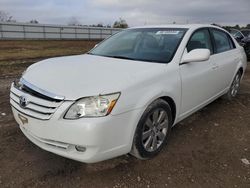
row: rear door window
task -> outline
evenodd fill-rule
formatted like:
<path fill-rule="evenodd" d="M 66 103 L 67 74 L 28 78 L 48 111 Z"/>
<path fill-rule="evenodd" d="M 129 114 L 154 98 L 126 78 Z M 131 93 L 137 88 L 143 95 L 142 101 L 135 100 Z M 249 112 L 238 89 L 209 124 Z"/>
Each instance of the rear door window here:
<path fill-rule="evenodd" d="M 234 46 L 230 40 L 229 35 L 223 31 L 216 29 L 212 29 L 213 38 L 214 38 L 215 47 L 215 51 L 216 53 L 220 53 L 231 50 L 231 49 L 235 47 Z"/>

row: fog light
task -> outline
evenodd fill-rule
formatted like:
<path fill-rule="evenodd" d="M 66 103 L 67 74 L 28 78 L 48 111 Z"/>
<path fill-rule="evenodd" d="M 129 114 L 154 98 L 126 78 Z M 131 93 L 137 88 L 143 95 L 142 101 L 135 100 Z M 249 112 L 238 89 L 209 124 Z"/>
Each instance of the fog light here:
<path fill-rule="evenodd" d="M 75 146 L 76 150 L 80 152 L 85 152 L 86 151 L 86 147 L 80 146 Z"/>

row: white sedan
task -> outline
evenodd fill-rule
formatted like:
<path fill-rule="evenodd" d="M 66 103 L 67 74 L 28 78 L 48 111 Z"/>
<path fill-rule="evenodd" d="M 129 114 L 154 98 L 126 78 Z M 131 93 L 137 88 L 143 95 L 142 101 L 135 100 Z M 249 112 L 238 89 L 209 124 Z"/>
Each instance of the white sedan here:
<path fill-rule="evenodd" d="M 245 52 L 230 35 L 230 34 L 221 28 L 209 25 L 169 25 L 161 26 L 131 28 L 122 31 L 103 41 L 88 53 L 83 55 L 53 58 L 42 61 L 32 65 L 24 72 L 21 78 L 11 85 L 10 100 L 14 116 L 24 135 L 35 144 L 43 149 L 68 158 L 87 163 L 93 163 L 129 153 L 141 159 L 149 159 L 159 153 L 166 144 L 171 131 L 171 127 L 190 115 L 223 95 L 230 99 L 234 98 L 238 93 L 241 80 L 244 74 L 247 65 Z"/>

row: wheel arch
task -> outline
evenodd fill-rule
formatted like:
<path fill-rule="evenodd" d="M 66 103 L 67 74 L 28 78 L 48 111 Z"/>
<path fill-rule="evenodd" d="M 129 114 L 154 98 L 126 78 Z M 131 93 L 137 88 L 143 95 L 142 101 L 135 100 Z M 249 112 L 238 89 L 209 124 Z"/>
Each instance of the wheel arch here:
<path fill-rule="evenodd" d="M 168 103 L 169 104 L 171 109 L 172 119 L 173 122 L 171 123 L 174 123 L 176 119 L 176 103 L 175 102 L 171 97 L 167 96 L 163 96 L 163 97 L 158 98 L 161 99 Z"/>
<path fill-rule="evenodd" d="M 237 68 L 236 68 L 232 78 L 230 82 L 229 88 L 230 87 L 232 83 L 234 78 L 239 71 L 241 74 L 241 80 L 243 78 L 245 70 L 246 69 L 243 63 L 241 62 L 239 62 Z"/>
<path fill-rule="evenodd" d="M 241 67 L 237 70 L 241 73 L 242 76 L 243 74 L 243 70 L 244 72 L 243 67 Z"/>
<path fill-rule="evenodd" d="M 144 110 L 142 114 L 140 115 L 142 115 L 149 105 L 153 103 L 155 101 L 159 99 L 161 99 L 168 103 L 171 109 L 172 119 L 172 124 L 173 126 L 176 120 L 177 114 L 177 105 L 178 105 L 175 100 L 174 97 L 172 97 L 166 93 L 161 92 L 163 93 L 155 95 L 154 96 L 150 98 L 150 101 L 149 99 L 144 107 Z"/>

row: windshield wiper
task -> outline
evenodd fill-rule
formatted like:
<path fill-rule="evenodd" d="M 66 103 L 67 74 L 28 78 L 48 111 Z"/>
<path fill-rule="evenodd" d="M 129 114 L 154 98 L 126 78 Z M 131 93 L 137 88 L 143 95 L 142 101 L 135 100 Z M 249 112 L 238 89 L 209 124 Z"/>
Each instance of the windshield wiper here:
<path fill-rule="evenodd" d="M 94 55 L 107 57 L 114 58 L 124 59 L 131 60 L 136 60 L 136 59 L 128 57 L 115 55 L 114 56 L 104 55 L 95 54 L 90 52 L 85 53 L 89 55 Z"/>
<path fill-rule="evenodd" d="M 147 62 L 158 63 L 168 63 L 164 61 L 150 60 L 144 59 L 140 59 L 132 58 L 124 56 L 120 56 L 116 55 L 112 56 L 106 55 L 102 55 L 91 53 L 88 52 L 87 54 L 100 56 L 112 58 L 116 58 L 128 60 L 141 61 Z"/>
<path fill-rule="evenodd" d="M 132 60 L 136 60 L 136 59 L 124 56 L 119 56 L 116 55 L 112 56 L 106 56 L 104 57 L 116 58 L 123 59 Z"/>

